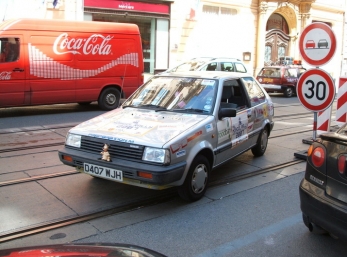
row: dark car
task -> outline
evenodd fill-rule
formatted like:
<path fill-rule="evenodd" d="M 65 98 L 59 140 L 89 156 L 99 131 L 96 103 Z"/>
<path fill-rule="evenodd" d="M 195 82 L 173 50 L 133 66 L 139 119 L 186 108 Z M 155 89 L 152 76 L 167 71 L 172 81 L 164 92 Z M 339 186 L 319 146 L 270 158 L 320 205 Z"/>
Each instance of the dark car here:
<path fill-rule="evenodd" d="M 311 232 L 328 233 L 335 238 L 339 238 L 343 240 L 347 240 L 347 123 L 335 132 L 322 133 L 312 144 L 309 148 L 307 155 L 307 162 L 305 176 L 299 186 L 300 202 L 304 222 Z"/>
<path fill-rule="evenodd" d="M 135 256 L 142 257 L 166 257 L 166 256 L 155 251 L 142 247 L 134 245 L 126 244 L 116 244 L 91 243 L 87 244 L 61 244 L 53 245 L 33 246 L 27 247 L 15 248 L 0 250 L 0 256 L 5 257 L 42 257 L 63 256 L 67 257 L 90 256 L 96 256 L 131 257 Z"/>
<path fill-rule="evenodd" d="M 218 71 L 237 72 L 246 73 L 247 70 L 244 64 L 240 59 L 234 58 L 224 58 L 218 57 L 220 58 L 210 57 L 200 57 L 198 58 L 194 58 L 190 60 L 184 62 L 175 67 L 169 69 L 164 72 L 175 72 L 198 71 Z"/>
<path fill-rule="evenodd" d="M 318 48 L 324 47 L 327 48 L 328 47 L 328 43 L 326 39 L 322 39 L 320 40 L 319 40 L 318 44 Z"/>
<path fill-rule="evenodd" d="M 266 66 L 261 69 L 256 78 L 258 81 L 268 93 L 283 93 L 287 97 L 291 97 L 295 95 L 297 82 L 301 74 L 307 70 L 300 65 L 286 65 L 282 66 Z"/>

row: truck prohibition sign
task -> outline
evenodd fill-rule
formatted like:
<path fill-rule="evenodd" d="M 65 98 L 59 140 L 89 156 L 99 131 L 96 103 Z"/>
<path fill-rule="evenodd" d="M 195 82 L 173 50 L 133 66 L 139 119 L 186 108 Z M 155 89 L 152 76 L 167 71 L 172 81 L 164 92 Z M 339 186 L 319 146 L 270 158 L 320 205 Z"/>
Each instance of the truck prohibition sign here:
<path fill-rule="evenodd" d="M 299 100 L 305 108 L 311 111 L 316 112 L 322 111 L 328 108 L 332 103 L 334 99 L 335 95 L 335 88 L 333 80 L 329 74 L 323 70 L 319 69 L 310 69 L 301 75 L 298 82 L 297 87 L 297 95 Z"/>

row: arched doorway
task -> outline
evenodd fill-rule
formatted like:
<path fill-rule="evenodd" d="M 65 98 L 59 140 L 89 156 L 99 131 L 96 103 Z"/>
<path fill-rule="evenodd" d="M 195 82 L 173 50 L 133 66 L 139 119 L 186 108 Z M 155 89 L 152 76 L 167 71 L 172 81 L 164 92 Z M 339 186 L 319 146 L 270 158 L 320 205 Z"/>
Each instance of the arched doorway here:
<path fill-rule="evenodd" d="M 289 27 L 287 22 L 285 18 L 281 15 L 277 13 L 273 13 L 269 18 L 267 22 L 266 28 L 267 34 L 266 32 L 265 47 L 265 54 L 264 59 L 265 65 L 284 64 L 282 60 L 286 60 L 285 56 L 289 56 L 290 52 L 290 44 Z"/>

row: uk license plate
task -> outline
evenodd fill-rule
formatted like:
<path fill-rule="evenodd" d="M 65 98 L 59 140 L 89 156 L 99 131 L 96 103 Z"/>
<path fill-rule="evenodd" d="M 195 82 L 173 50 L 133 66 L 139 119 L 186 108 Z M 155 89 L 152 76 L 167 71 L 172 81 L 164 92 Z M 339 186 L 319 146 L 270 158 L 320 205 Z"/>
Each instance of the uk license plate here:
<path fill-rule="evenodd" d="M 111 169 L 113 168 L 104 167 L 92 164 L 86 163 L 84 163 L 84 172 L 91 175 L 108 179 L 119 181 L 123 181 L 123 174 L 121 170 Z"/>
<path fill-rule="evenodd" d="M 264 82 L 271 83 L 273 82 L 273 79 L 269 78 L 264 78 Z"/>

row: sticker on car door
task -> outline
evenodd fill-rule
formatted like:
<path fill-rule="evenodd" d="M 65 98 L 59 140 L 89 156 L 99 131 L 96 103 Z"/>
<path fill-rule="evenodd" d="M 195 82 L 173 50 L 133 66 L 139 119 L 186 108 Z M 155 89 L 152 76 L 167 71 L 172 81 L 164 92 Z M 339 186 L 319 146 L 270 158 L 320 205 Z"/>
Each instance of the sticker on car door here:
<path fill-rule="evenodd" d="M 232 141 L 232 147 L 233 147 L 242 142 L 248 139 L 248 119 L 247 112 L 245 111 L 241 113 L 238 113 L 236 117 L 230 118 L 225 118 L 217 123 L 218 133 L 218 144 L 219 144 L 227 140 Z"/>
<path fill-rule="evenodd" d="M 248 139 L 248 119 L 247 112 L 241 112 L 243 113 L 238 113 L 237 117 L 231 118 L 232 124 L 232 147 L 233 147 L 244 141 Z"/>

